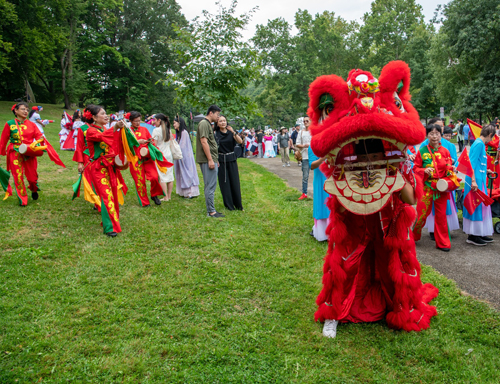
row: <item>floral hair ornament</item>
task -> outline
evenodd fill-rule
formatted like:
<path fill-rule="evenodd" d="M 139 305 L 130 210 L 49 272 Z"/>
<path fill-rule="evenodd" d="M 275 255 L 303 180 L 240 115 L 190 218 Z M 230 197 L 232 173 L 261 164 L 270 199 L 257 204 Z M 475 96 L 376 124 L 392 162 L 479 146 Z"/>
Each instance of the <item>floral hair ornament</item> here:
<path fill-rule="evenodd" d="M 17 103 L 15 104 L 11 107 L 11 111 L 14 111 L 16 109 Z"/>
<path fill-rule="evenodd" d="M 124 117 L 125 119 L 130 120 L 130 112 L 129 112 L 125 114 Z"/>
<path fill-rule="evenodd" d="M 88 120 L 93 119 L 93 117 L 92 113 L 88 110 L 86 110 L 88 109 L 84 110 L 83 117 Z"/>

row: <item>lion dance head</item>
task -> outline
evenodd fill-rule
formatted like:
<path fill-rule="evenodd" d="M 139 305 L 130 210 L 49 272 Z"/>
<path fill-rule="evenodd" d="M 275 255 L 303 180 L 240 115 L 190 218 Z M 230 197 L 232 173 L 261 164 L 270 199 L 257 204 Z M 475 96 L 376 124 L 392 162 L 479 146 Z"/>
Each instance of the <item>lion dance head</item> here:
<path fill-rule="evenodd" d="M 312 137 L 311 146 L 315 154 L 320 157 L 327 156 L 326 165 L 322 169 L 329 179 L 325 185 L 325 190 L 337 198 L 340 204 L 352 213 L 365 215 L 381 211 L 389 202 L 392 194 L 402 189 L 405 183 L 404 177 L 399 170 L 401 165 L 406 162 L 406 146 L 418 144 L 425 139 L 425 130 L 419 119 L 418 113 L 410 102 L 410 70 L 407 64 L 401 61 L 392 61 L 384 67 L 378 80 L 369 72 L 357 69 L 351 70 L 346 81 L 335 75 L 327 75 L 319 77 L 311 84 L 309 92 L 310 100 L 308 114 L 313 122 L 310 128 Z"/>

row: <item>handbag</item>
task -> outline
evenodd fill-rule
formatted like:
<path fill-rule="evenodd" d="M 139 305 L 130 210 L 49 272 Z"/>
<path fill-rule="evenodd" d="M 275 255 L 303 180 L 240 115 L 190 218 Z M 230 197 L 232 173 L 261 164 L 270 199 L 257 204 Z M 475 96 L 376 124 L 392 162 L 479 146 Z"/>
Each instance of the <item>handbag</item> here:
<path fill-rule="evenodd" d="M 174 160 L 179 160 L 183 159 L 182 151 L 181 150 L 180 146 L 174 138 L 172 141 L 171 139 L 171 152 Z"/>

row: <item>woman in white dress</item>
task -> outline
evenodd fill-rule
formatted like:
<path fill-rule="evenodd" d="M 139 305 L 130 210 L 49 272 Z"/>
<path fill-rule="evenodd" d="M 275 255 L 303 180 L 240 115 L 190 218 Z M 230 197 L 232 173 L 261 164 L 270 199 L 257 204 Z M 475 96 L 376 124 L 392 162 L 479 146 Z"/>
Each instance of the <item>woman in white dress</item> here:
<path fill-rule="evenodd" d="M 44 134 L 44 129 L 45 125 L 41 119 L 39 112 L 43 111 L 43 107 L 39 106 L 34 106 L 30 112 L 29 115 L 29 120 L 33 122 L 38 128 L 42 134 L 43 136 Z"/>
<path fill-rule="evenodd" d="M 267 130 L 265 135 L 264 138 L 265 151 L 264 152 L 264 158 L 272 158 L 276 157 L 276 152 L 274 151 L 274 147 L 272 134 L 272 130 L 268 129 L 270 130 Z"/>
<path fill-rule="evenodd" d="M 173 163 L 173 156 L 171 150 L 172 136 L 170 130 L 170 125 L 169 118 L 163 114 L 156 114 L 155 126 L 158 127 L 153 130 L 152 136 L 157 146 L 161 151 L 168 162 Z M 163 173 L 158 170 L 160 181 L 160 183 L 164 193 L 164 197 L 161 201 L 169 201 L 171 198 L 171 194 L 173 189 L 174 173 L 174 167 L 167 168 L 167 173 Z"/>

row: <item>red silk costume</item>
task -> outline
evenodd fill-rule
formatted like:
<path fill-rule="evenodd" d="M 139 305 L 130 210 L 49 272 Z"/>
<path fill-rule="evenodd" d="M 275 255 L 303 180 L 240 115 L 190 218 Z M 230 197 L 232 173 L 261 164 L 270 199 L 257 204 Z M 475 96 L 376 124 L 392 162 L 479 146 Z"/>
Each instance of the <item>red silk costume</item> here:
<path fill-rule="evenodd" d="M 330 223 L 327 229 L 329 245 L 323 268 L 323 287 L 316 301 L 318 308 L 315 314 L 315 321 L 338 320 L 342 322 L 371 322 L 385 318 L 390 328 L 418 331 L 429 327 L 431 317 L 436 315 L 436 308 L 428 304 L 438 293 L 438 289 L 429 284 L 423 285 L 420 279 L 420 265 L 417 259 L 412 229 L 415 219 L 415 208 L 401 200 L 401 190 L 409 185 L 416 189 L 415 179 L 406 158 L 406 145 L 416 145 L 424 140 L 425 132 L 417 113 L 409 101 L 410 71 L 406 63 L 397 60 L 383 67 L 379 82 L 367 71 L 351 70 L 347 82 L 335 75 L 320 76 L 310 85 L 308 114 L 312 121 L 310 129 L 312 137 L 311 148 L 318 157 L 327 157 L 320 170 L 326 175 L 325 190 L 330 193 L 327 204 L 331 211 Z"/>
<path fill-rule="evenodd" d="M 92 179 L 88 165 L 90 160 L 90 153 L 86 137 L 88 128 L 87 123 L 78 129 L 77 142 L 74 155 L 72 160 L 78 163 L 82 163 L 84 166 L 83 176 L 84 190 L 84 196 L 85 200 L 93 204 L 100 212 L 101 208 L 101 200 L 96 194 L 95 186 L 93 186 Z M 127 192 L 127 187 L 124 181 L 123 177 L 118 169 L 114 169 L 119 183 L 119 187 L 125 196 Z M 124 205 L 122 199 L 119 199 L 120 204 Z"/>
<path fill-rule="evenodd" d="M 130 163 L 129 166 L 130 171 L 135 183 L 138 199 L 141 206 L 145 206 L 150 205 L 150 202 L 147 193 L 146 179 L 150 181 L 151 185 L 150 191 L 151 197 L 159 196 L 163 194 L 163 191 L 159 182 L 159 178 L 158 171 L 155 164 L 155 161 L 149 156 L 142 158 L 139 153 L 140 149 L 144 147 L 148 148 L 148 144 L 141 144 L 136 152 L 139 159 L 135 164 Z M 147 128 L 140 125 L 138 128 L 131 127 L 132 133 L 133 131 L 138 141 L 139 140 L 147 140 L 151 138 L 151 136 Z"/>
<path fill-rule="evenodd" d="M 118 194 L 119 180 L 114 165 L 114 161 L 117 151 L 115 147 L 118 143 L 118 138 L 119 132 L 114 132 L 113 129 L 105 130 L 97 125 L 89 124 L 86 135 L 91 162 L 88 166 L 90 177 L 97 194 L 100 198 L 101 202 L 101 213 L 103 229 L 104 233 L 116 232 L 117 233 L 121 232 L 119 220 L 119 198 Z"/>
<path fill-rule="evenodd" d="M 442 178 L 449 177 L 448 173 L 453 170 L 453 161 L 449 152 L 445 147 L 441 146 L 437 149 L 429 145 L 420 148 L 415 159 L 413 171 L 423 186 L 423 197 L 418 201 L 417 208 L 417 221 L 413 230 L 415 242 L 420 240 L 422 228 L 425 226 L 426 221 L 432 210 L 432 203 L 434 202 L 435 217 L 434 234 L 437 248 L 450 248 L 451 246 L 446 215 L 447 202 L 450 196 L 450 192 L 439 192 L 436 187 L 437 181 Z M 431 167 L 435 169 L 432 176 L 428 176 L 424 170 Z"/>
<path fill-rule="evenodd" d="M 36 156 L 26 156 L 19 153 L 19 146 L 25 143 L 28 147 L 36 141 L 40 139 L 40 143 L 36 146 L 44 146 L 49 155 L 49 158 L 57 164 L 64 167 L 56 152 L 43 136 L 37 126 L 32 122 L 27 119 L 23 122 L 16 118 L 7 122 L 5 125 L 0 138 L 0 155 L 7 156 L 7 171 L 10 171 L 14 179 L 15 189 L 21 206 L 26 206 L 28 202 L 28 198 L 27 191 L 24 180 L 24 175 L 28 181 L 28 188 L 32 193 L 40 190 L 37 183 L 38 179 Z M 40 156 L 44 151 L 39 151 Z"/>

